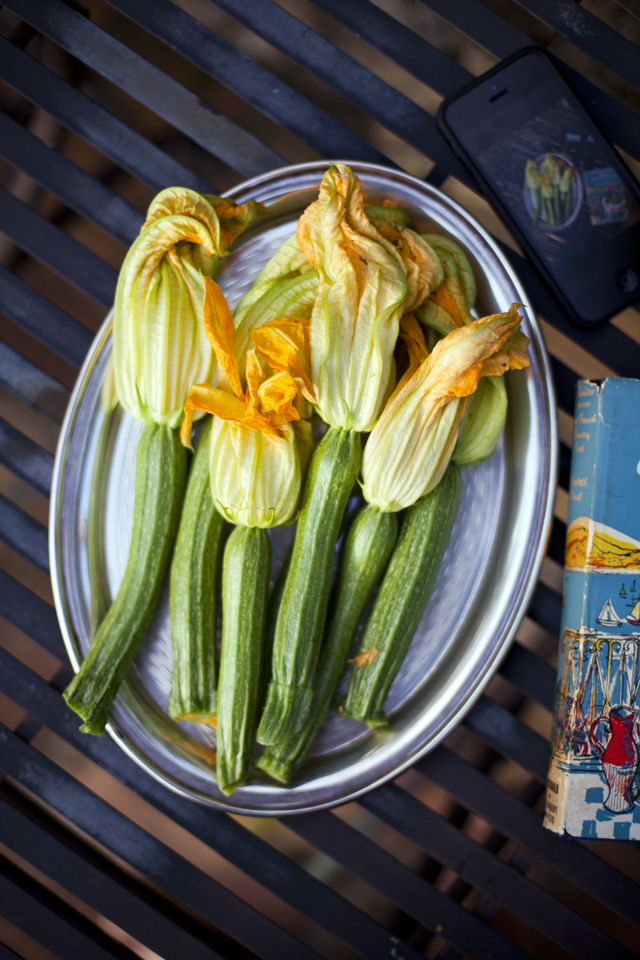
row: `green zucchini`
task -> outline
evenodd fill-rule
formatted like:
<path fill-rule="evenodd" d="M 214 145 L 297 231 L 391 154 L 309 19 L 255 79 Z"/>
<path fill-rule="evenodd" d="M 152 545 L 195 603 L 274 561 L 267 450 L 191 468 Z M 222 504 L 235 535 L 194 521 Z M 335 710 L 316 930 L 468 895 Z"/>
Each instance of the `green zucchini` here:
<path fill-rule="evenodd" d="M 158 602 L 178 527 L 183 497 L 186 472 L 186 450 L 180 442 L 179 432 L 164 426 L 150 425 L 145 427 L 140 438 L 136 460 L 135 501 L 132 536 L 127 566 L 117 595 L 105 617 L 78 672 L 64 693 L 67 704 L 85 720 L 81 728 L 86 733 L 101 734 L 105 728 L 110 710 L 120 685 L 149 627 Z"/>
<path fill-rule="evenodd" d="M 457 274 L 469 310 L 474 305 L 476 297 L 476 284 L 471 265 L 466 255 L 459 245 L 452 240 L 439 235 L 421 234 L 422 239 L 432 246 L 443 263 L 445 270 L 445 276 Z M 455 273 L 448 272 L 445 263 L 449 258 L 453 259 L 455 266 Z"/>
<path fill-rule="evenodd" d="M 217 709 L 217 778 L 220 789 L 227 795 L 247 780 L 254 766 L 254 745 L 261 689 L 269 579 L 271 564 L 271 541 L 264 528 L 237 526 L 230 535 L 225 548 L 223 567 L 223 629 Z"/>
<path fill-rule="evenodd" d="M 216 654 L 215 649 L 217 573 L 225 521 L 214 505 L 211 490 L 209 463 L 209 440 L 212 420 L 208 417 L 201 431 L 195 456 L 191 466 L 171 569 L 170 590 L 170 616 L 173 653 L 173 683 L 168 705 L 170 715 L 178 720 L 211 721 L 216 715 Z"/>
<path fill-rule="evenodd" d="M 371 726 L 387 724 L 384 706 L 391 685 L 403 661 L 430 595 L 448 543 L 461 498 L 462 485 L 459 468 L 451 463 L 437 487 L 405 512 L 397 544 L 383 580 L 361 640 L 359 651 L 360 660 L 354 664 L 344 705 L 344 715 L 365 721 Z"/>
<path fill-rule="evenodd" d="M 91 596 L 91 623 L 94 636 L 107 613 L 110 603 L 110 599 L 105 568 L 104 521 L 106 496 L 108 481 L 108 472 L 104 468 L 105 463 L 110 461 L 122 409 L 117 403 L 104 410 L 104 417 L 97 441 L 91 484 L 87 518 L 86 539 L 88 567 Z"/>
<path fill-rule="evenodd" d="M 449 313 L 441 306 L 428 296 L 423 303 L 413 311 L 416 316 L 424 326 L 435 331 L 440 335 L 445 336 L 458 328 L 455 322 Z"/>
<path fill-rule="evenodd" d="M 356 517 L 349 530 L 342 554 L 336 587 L 330 602 L 330 611 L 325 632 L 325 637 L 313 682 L 313 700 L 310 714 L 302 730 L 291 738 L 268 748 L 258 762 L 258 766 L 274 778 L 286 783 L 303 763 L 320 730 L 336 693 L 347 655 L 364 611 L 392 553 L 397 537 L 397 517 L 395 513 L 384 513 L 368 504 Z"/>
<path fill-rule="evenodd" d="M 271 665 L 277 618 L 291 561 L 293 546 L 293 540 L 286 553 L 268 601 L 265 634 L 265 639 L 260 699 L 259 714 L 262 714 L 266 701 L 271 675 Z"/>
<path fill-rule="evenodd" d="M 310 466 L 297 527 L 291 563 L 277 619 L 272 660 L 272 677 L 258 733 L 258 742 L 269 745 L 288 739 L 300 730 L 310 712 L 312 697 L 312 680 L 320 650 L 329 594 L 336 545 L 347 503 L 360 468 L 361 458 L 361 434 L 351 431 L 330 428 L 315 451 Z"/>
<path fill-rule="evenodd" d="M 479 463 L 491 456 L 504 430 L 508 403 L 504 377 L 481 377 L 476 391 L 467 398 L 467 404 L 460 426 L 452 460 L 460 467 L 469 466 Z"/>

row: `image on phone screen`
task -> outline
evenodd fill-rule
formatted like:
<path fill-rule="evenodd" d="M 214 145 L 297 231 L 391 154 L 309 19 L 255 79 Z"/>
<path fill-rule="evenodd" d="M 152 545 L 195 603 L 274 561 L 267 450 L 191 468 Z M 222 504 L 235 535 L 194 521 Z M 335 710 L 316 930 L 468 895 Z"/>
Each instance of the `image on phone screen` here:
<path fill-rule="evenodd" d="M 536 55 L 514 62 L 509 69 L 515 72 L 508 85 L 510 95 L 500 98 L 484 114 L 476 97 L 476 109 L 453 110 L 456 134 L 562 291 L 580 315 L 587 319 L 601 317 L 628 300 L 636 289 L 640 297 L 640 207 L 637 188 L 612 149 L 545 62 L 528 65 L 526 61 L 541 61 Z M 489 90 L 502 88 L 498 76 Z M 490 101 L 485 90 L 484 101 Z M 505 69 L 505 82 L 510 79 Z"/>

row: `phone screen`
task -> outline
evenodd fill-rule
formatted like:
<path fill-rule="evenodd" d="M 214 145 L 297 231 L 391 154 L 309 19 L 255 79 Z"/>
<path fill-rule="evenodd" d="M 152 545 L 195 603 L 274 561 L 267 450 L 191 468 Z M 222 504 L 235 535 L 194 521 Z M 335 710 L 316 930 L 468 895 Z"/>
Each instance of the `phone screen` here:
<path fill-rule="evenodd" d="M 638 188 L 621 162 L 560 78 L 543 57 L 531 53 L 515 61 L 449 105 L 446 115 L 447 123 L 501 199 L 550 274 L 580 316 L 587 320 L 602 318 L 632 300 L 635 289 L 640 295 L 640 206 Z"/>

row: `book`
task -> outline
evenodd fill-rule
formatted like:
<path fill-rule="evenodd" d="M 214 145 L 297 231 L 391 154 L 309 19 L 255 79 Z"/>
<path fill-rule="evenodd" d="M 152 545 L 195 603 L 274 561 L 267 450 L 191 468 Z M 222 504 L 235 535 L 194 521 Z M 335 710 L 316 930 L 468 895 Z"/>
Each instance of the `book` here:
<path fill-rule="evenodd" d="M 640 791 L 638 765 L 640 754 L 640 726 L 638 712 L 640 693 L 640 379 L 609 378 L 602 381 L 580 380 L 577 385 L 572 446 L 559 656 L 544 826 L 555 832 L 581 838 L 640 840 Z"/>

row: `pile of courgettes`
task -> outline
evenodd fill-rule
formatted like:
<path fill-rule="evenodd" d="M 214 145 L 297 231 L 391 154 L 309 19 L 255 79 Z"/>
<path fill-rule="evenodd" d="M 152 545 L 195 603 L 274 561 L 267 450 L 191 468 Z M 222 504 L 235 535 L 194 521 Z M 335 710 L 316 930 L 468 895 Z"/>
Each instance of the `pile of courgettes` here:
<path fill-rule="evenodd" d="M 165 191 L 152 205 L 143 232 L 126 259 L 119 282 L 114 327 L 116 389 L 123 408 L 147 423 L 138 450 L 134 528 L 130 558 L 120 591 L 100 625 L 87 658 L 64 696 L 84 720 L 85 732 L 101 733 L 120 683 L 148 628 L 170 559 L 170 612 L 173 648 L 173 686 L 167 709 L 176 720 L 209 724 L 217 730 L 217 777 L 220 790 L 228 794 L 246 781 L 256 767 L 286 783 L 304 762 L 330 709 L 364 615 L 368 612 L 340 713 L 375 726 L 388 723 L 384 703 L 425 608 L 453 528 L 462 490 L 461 468 L 490 457 L 504 428 L 507 401 L 501 374 L 528 364 L 516 303 L 506 314 L 474 319 L 475 279 L 465 254 L 451 239 L 412 231 L 407 214 L 392 204 L 366 207 L 360 182 L 347 165 L 335 164 L 323 176 L 318 198 L 301 216 L 297 230 L 259 274 L 233 315 L 214 279 L 218 257 L 259 211 L 254 203 L 240 207 L 185 191 Z M 269 597 L 272 557 L 268 529 L 296 521 L 292 550 Z M 217 671 L 215 602 L 222 573 L 221 649 Z M 185 489 L 187 447 L 191 447 L 193 420 L 204 415 Z M 360 488 L 364 502 L 346 530 L 347 505 Z M 326 431 L 314 450 L 312 423 Z M 335 577 L 336 544 L 344 538 Z"/>

